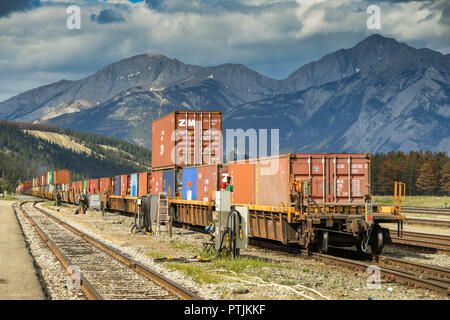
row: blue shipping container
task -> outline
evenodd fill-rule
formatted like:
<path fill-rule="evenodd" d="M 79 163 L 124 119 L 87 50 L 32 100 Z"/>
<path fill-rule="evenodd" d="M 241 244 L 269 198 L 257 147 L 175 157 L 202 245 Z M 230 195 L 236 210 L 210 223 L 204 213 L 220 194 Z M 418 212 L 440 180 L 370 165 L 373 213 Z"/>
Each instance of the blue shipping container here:
<path fill-rule="evenodd" d="M 138 193 L 138 174 L 131 174 L 131 185 L 130 196 L 133 197 L 137 197 Z"/>
<path fill-rule="evenodd" d="M 197 200 L 197 167 L 185 167 L 183 171 L 183 188 L 182 199 L 185 200 Z"/>
<path fill-rule="evenodd" d="M 121 178 L 120 176 L 116 176 L 115 178 L 115 182 L 114 195 L 119 196 L 120 196 L 120 192 L 121 182 L 120 178 Z"/>
<path fill-rule="evenodd" d="M 163 171 L 162 186 L 162 192 L 168 193 L 169 197 L 173 197 L 174 195 L 174 188 L 175 190 L 174 183 L 175 183 L 174 178 L 174 170 L 165 170 L 167 171 Z M 169 186 L 170 188 L 170 195 L 169 192 Z"/>

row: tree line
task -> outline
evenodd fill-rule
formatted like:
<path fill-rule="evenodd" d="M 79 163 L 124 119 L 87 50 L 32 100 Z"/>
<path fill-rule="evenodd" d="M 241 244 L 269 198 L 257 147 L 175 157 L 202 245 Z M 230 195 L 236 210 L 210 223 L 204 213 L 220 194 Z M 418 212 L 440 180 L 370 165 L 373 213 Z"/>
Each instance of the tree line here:
<path fill-rule="evenodd" d="M 400 181 L 406 184 L 406 191 L 407 195 L 450 195 L 450 161 L 445 152 L 439 152 L 433 153 L 430 151 L 411 151 L 408 153 L 392 151 L 388 153 L 378 153 L 373 155 L 371 163 L 371 172 L 372 194 L 377 195 L 393 195 L 394 191 L 394 181 Z"/>
<path fill-rule="evenodd" d="M 0 193 L 4 190 L 13 191 L 20 181 L 27 181 L 44 173 L 51 170 L 66 169 L 70 170 L 72 181 L 113 176 L 128 173 L 149 171 L 151 163 L 151 151 L 129 143 L 109 138 L 105 138 L 87 134 L 73 134 L 69 131 L 40 125 L 25 125 L 7 121 L 0 121 Z M 65 148 L 57 144 L 24 132 L 23 129 L 34 130 L 48 130 L 55 133 L 66 134 L 76 142 L 84 145 L 92 150 L 90 153 L 78 152 Z M 104 145 L 118 149 L 118 151 L 103 148 L 99 145 Z M 121 149 L 123 145 L 125 150 Z"/>

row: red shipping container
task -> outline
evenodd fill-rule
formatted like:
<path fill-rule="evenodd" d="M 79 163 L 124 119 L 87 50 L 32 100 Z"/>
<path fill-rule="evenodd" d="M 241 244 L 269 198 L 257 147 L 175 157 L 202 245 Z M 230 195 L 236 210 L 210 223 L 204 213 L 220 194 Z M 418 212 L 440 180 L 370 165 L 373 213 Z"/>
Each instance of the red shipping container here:
<path fill-rule="evenodd" d="M 237 163 L 228 163 L 228 172 L 231 179 L 231 185 L 233 185 L 233 192 L 231 192 L 231 202 L 237 204 L 255 204 L 255 164 L 248 161 Z"/>
<path fill-rule="evenodd" d="M 83 192 L 83 181 L 79 181 L 78 184 L 78 191 L 79 193 Z"/>
<path fill-rule="evenodd" d="M 208 111 L 175 111 L 165 116 L 152 122 L 152 168 L 163 168 L 175 165 L 195 165 L 218 164 L 222 163 L 222 114 L 219 110 L 214 112 Z"/>
<path fill-rule="evenodd" d="M 101 178 L 99 184 L 99 189 L 101 194 L 110 193 L 110 194 L 113 193 L 113 186 L 112 182 L 114 179 L 108 177 L 106 178 Z"/>
<path fill-rule="evenodd" d="M 228 167 L 225 165 L 207 165 L 203 166 L 197 166 L 197 200 L 204 201 L 209 201 L 210 199 L 215 200 L 215 191 L 220 190 L 220 186 L 221 182 L 226 182 L 228 174 Z"/>
<path fill-rule="evenodd" d="M 370 154 L 314 154 L 310 155 L 294 154 L 292 160 L 292 173 L 294 178 L 298 177 L 302 179 L 311 181 L 311 191 L 315 201 L 319 202 L 348 203 L 363 202 L 364 196 L 371 193 L 370 182 Z"/>
<path fill-rule="evenodd" d="M 363 202 L 365 195 L 370 194 L 370 154 L 288 154 L 278 156 L 234 162 L 229 164 L 229 172 L 232 179 L 231 184 L 235 187 L 230 199 L 235 203 L 245 203 L 275 206 L 289 203 L 291 191 L 289 188 L 290 182 L 297 178 L 310 183 L 310 194 L 317 203 L 354 203 Z"/>
<path fill-rule="evenodd" d="M 148 172 L 147 179 L 147 194 L 151 194 L 152 188 L 152 173 L 150 172 Z"/>
<path fill-rule="evenodd" d="M 89 180 L 89 194 L 95 194 L 99 193 L 99 179 L 93 179 Z"/>
<path fill-rule="evenodd" d="M 87 187 L 88 187 L 87 193 L 88 192 L 89 194 L 93 194 L 94 192 L 94 180 L 92 179 L 87 183 L 89 183 Z"/>
<path fill-rule="evenodd" d="M 121 175 L 121 185 L 120 189 L 121 193 L 120 194 L 121 196 L 125 196 L 127 195 L 128 181 L 128 176 L 126 175 Z"/>
<path fill-rule="evenodd" d="M 70 171 L 68 170 L 55 170 L 54 172 L 54 176 L 53 178 L 54 184 L 66 184 L 70 182 Z"/>
<path fill-rule="evenodd" d="M 152 172 L 151 176 L 152 176 L 151 190 L 152 194 L 160 194 L 158 193 L 162 192 L 162 182 L 163 172 L 161 171 L 159 172 Z"/>

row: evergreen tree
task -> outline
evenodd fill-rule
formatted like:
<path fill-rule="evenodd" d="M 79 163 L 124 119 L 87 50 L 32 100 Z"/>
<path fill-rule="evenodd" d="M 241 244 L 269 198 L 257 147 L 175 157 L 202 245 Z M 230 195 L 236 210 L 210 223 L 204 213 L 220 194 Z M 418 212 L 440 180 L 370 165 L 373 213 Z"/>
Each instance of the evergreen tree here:
<path fill-rule="evenodd" d="M 429 195 L 436 194 L 439 189 L 439 169 L 437 161 L 432 157 L 431 152 L 427 151 L 424 162 L 420 169 L 416 184 L 417 188 L 424 194 Z"/>
<path fill-rule="evenodd" d="M 448 159 L 443 167 L 442 172 L 441 170 L 440 189 L 441 193 L 445 195 L 449 195 L 450 193 L 450 162 Z"/>

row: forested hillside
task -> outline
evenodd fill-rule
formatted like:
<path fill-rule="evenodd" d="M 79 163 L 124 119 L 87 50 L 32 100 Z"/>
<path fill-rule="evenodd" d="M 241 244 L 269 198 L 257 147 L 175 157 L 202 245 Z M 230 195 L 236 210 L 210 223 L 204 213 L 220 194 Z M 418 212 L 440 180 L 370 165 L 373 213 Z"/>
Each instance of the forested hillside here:
<path fill-rule="evenodd" d="M 118 175 L 118 174 L 149 171 L 151 163 L 151 154 L 150 150 L 119 140 L 95 135 L 76 132 L 46 125 L 0 121 L 0 154 L 1 186 L 10 186 L 6 189 L 15 188 L 18 180 L 23 180 L 38 176 L 46 171 L 57 169 L 70 169 L 72 181 L 87 178 L 97 178 Z M 65 142 L 64 144 L 53 141 L 46 136 L 56 137 Z"/>
<path fill-rule="evenodd" d="M 376 195 L 393 195 L 394 191 L 394 181 L 400 181 L 406 183 L 406 191 L 407 195 L 446 195 L 450 193 L 450 159 L 444 152 L 434 153 L 427 151 L 424 153 L 421 151 L 410 151 L 409 153 L 399 152 L 380 153 L 373 155 L 372 162 L 372 193 Z"/>

